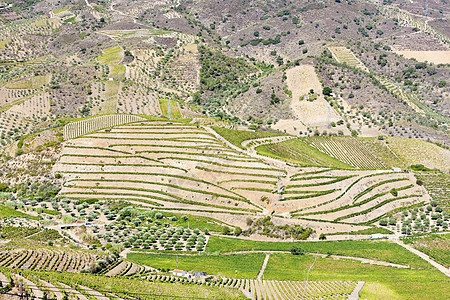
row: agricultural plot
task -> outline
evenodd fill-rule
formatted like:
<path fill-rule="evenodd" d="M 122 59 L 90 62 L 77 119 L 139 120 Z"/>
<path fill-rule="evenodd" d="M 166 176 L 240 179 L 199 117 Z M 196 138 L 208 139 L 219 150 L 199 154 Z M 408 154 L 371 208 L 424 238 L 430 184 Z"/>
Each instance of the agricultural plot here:
<path fill-rule="evenodd" d="M 307 143 L 326 154 L 356 168 L 365 169 L 386 169 L 390 167 L 381 161 L 368 147 L 357 138 L 349 137 L 336 137 L 332 138 L 314 137 L 304 138 Z"/>
<path fill-rule="evenodd" d="M 388 140 L 390 149 L 400 158 L 407 163 L 407 165 L 421 164 L 428 168 L 436 168 L 443 171 L 449 171 L 450 167 L 449 163 L 450 159 L 450 150 L 442 148 L 436 145 L 419 140 L 393 137 L 389 137 Z"/>
<path fill-rule="evenodd" d="M 352 168 L 352 166 L 342 162 L 320 151 L 309 145 L 301 139 L 292 139 L 284 142 L 259 146 L 255 148 L 258 153 L 259 154 L 284 160 L 304 166 L 320 166 L 340 168 Z"/>
<path fill-rule="evenodd" d="M 170 31 L 161 30 L 147 29 L 135 29 L 131 30 L 104 30 L 99 32 L 117 41 L 120 41 L 124 39 L 137 38 L 149 38 L 151 37 L 160 35 L 170 33 Z"/>
<path fill-rule="evenodd" d="M 49 94 L 45 92 L 41 93 L 37 93 L 22 99 L 20 105 L 19 103 L 11 107 L 7 112 L 8 114 L 12 114 L 23 118 L 27 118 L 36 120 L 46 116 L 49 116 L 51 111 L 51 99 Z"/>
<path fill-rule="evenodd" d="M 179 107 L 179 106 L 178 102 L 172 100 L 164 99 L 159 99 L 160 108 L 163 116 L 168 118 L 171 119 L 177 119 L 182 117 Z"/>
<path fill-rule="evenodd" d="M 51 293 L 58 293 L 65 294 L 70 298 L 80 299 L 85 300 L 94 297 L 98 299 L 105 297 L 119 299 L 138 298 L 148 300 L 158 298 L 162 299 L 169 297 L 187 297 L 225 299 L 246 299 L 236 288 L 222 287 L 216 286 L 182 278 L 165 275 L 148 275 L 148 281 L 140 278 L 147 274 L 144 271 L 138 274 L 124 277 L 110 276 L 103 276 L 87 274 L 29 271 L 22 270 L 21 274 L 24 285 L 28 292 L 35 296 L 46 294 L 51 296 Z M 7 269 L 1 269 L 7 279 L 11 276 L 15 276 Z"/>
<path fill-rule="evenodd" d="M 100 114 L 111 114 L 117 112 L 117 103 L 118 105 L 117 96 L 119 89 L 120 83 L 117 81 L 103 81 L 101 82 L 97 82 L 92 85 L 92 94 L 89 99 L 93 106 L 92 111 L 93 115 Z"/>
<path fill-rule="evenodd" d="M 450 175 L 443 173 L 423 173 L 415 176 L 420 180 L 430 194 L 431 198 L 448 211 L 449 211 L 450 207 L 450 200 L 448 195 L 450 194 Z"/>
<path fill-rule="evenodd" d="M 117 127 L 111 130 L 95 133 L 72 141 L 73 145 L 68 145 L 56 170 L 66 173 L 71 182 L 63 189 L 63 194 L 75 196 L 107 197 L 118 198 L 127 195 L 137 199 L 148 200 L 163 204 L 168 207 L 193 208 L 198 205 L 236 211 L 254 211 L 260 209 L 242 196 L 230 190 L 190 176 L 188 170 L 204 178 L 205 169 L 210 168 L 219 173 L 228 169 L 231 174 L 254 170 L 251 165 L 267 169 L 265 173 L 277 174 L 277 171 L 253 160 L 248 167 L 249 158 L 227 149 L 204 130 L 191 125 L 173 124 L 166 122 L 142 122 L 131 125 Z M 100 143 L 99 151 L 93 157 L 90 148 L 95 143 Z"/>
<path fill-rule="evenodd" d="M 406 11 L 392 6 L 383 6 L 383 11 L 387 16 L 398 19 L 399 24 L 400 26 L 417 28 L 433 37 L 444 44 L 449 44 L 450 40 L 446 35 L 441 33 L 437 31 L 425 21 L 419 20 Z"/>
<path fill-rule="evenodd" d="M 98 55 L 97 61 L 101 64 L 116 64 L 120 63 L 123 58 L 123 51 L 119 46 L 115 46 L 117 47 L 114 47 L 103 50 L 103 52 L 99 57 Z"/>
<path fill-rule="evenodd" d="M 71 12 L 70 10 L 66 9 L 57 9 L 52 12 L 54 16 L 60 20 L 60 22 L 70 23 L 75 22 L 76 18 L 76 15 Z"/>
<path fill-rule="evenodd" d="M 89 132 L 117 125 L 131 122 L 135 122 L 143 119 L 142 117 L 130 115 L 107 115 L 103 116 L 99 116 L 76 122 L 68 124 L 64 127 L 64 139 L 70 139 L 79 136 L 83 135 Z"/>
<path fill-rule="evenodd" d="M 141 222 L 140 227 L 133 230 L 119 225 L 114 226 L 114 231 L 111 233 L 109 227 L 106 232 L 97 234 L 97 238 L 104 244 L 114 241 L 116 243 L 123 243 L 124 247 L 131 247 L 136 248 L 160 250 L 197 251 L 203 251 L 205 246 L 207 243 L 207 237 L 198 229 L 191 230 L 182 226 L 176 227 L 164 227 L 148 224 L 145 226 L 144 222 Z"/>
<path fill-rule="evenodd" d="M 450 64 L 450 51 L 409 51 L 401 50 L 399 51 L 395 51 L 395 53 L 399 55 L 403 55 L 404 57 L 409 59 L 413 58 L 419 61 L 424 62 L 430 62 L 436 64 Z"/>
<path fill-rule="evenodd" d="M 303 126 L 296 126 L 295 130 L 307 130 L 308 127 L 317 127 L 325 129 L 329 126 L 331 122 L 337 122 L 341 119 L 336 110 L 330 107 L 324 96 L 320 91 L 322 90 L 322 85 L 316 73 L 313 65 L 301 65 L 292 68 L 286 71 L 286 77 L 287 87 L 291 93 L 291 97 L 290 108 L 297 120 L 303 123 Z M 280 130 L 287 130 L 290 128 L 280 128 L 278 123 L 274 126 Z M 312 94 L 309 92 L 312 90 Z"/>
<path fill-rule="evenodd" d="M 278 214 L 290 214 L 308 219 L 336 221 L 343 220 L 357 224 L 370 221 L 362 218 L 370 211 L 370 220 L 378 218 L 394 209 L 428 199 L 425 191 L 415 184 L 415 180 L 411 175 L 389 172 L 341 170 L 317 167 L 303 168 L 296 167 L 276 168 L 243 153 L 228 148 L 205 129 L 196 125 L 166 121 L 142 121 L 97 131 L 69 141 L 64 148 L 60 160 L 54 167 L 54 171 L 63 175 L 66 180 L 61 196 L 73 198 L 126 200 L 130 202 L 164 210 L 192 211 L 199 215 L 214 212 L 219 219 L 228 223 L 240 221 L 239 226 L 245 227 L 245 215 L 252 215 L 265 209 Z M 332 162 L 331 166 L 348 166 L 305 144 L 312 151 L 307 157 L 318 160 L 317 165 Z M 214 129 L 230 139 L 236 145 L 259 134 L 252 132 L 238 132 L 234 136 L 224 128 Z M 327 232 L 341 232 L 338 227 L 319 223 L 312 225 L 310 221 L 308 226 L 322 227 Z M 378 161 L 373 158 L 365 166 L 372 166 Z M 154 243 L 151 247 L 162 248 L 163 244 Z"/>
<path fill-rule="evenodd" d="M 96 261 L 103 258 L 99 255 L 98 259 L 95 254 L 89 254 L 82 252 L 63 250 L 65 251 L 50 249 L 41 248 L 43 249 L 34 249 L 30 250 L 20 249 L 8 251 L 0 251 L 1 262 L 0 267 L 16 268 L 26 270 L 48 270 L 70 272 L 79 272 L 98 262 Z"/>
<path fill-rule="evenodd" d="M 134 84 L 132 85 L 120 90 L 117 96 L 118 102 L 117 111 L 120 113 L 134 114 L 157 115 L 161 115 L 161 111 L 159 105 L 158 99 L 156 94 L 145 87 L 138 85 Z"/>
<path fill-rule="evenodd" d="M 32 121 L 30 119 L 21 117 L 16 114 L 11 114 L 8 112 L 0 112 L 0 147 L 4 146 L 14 141 L 19 139 L 21 135 L 31 132 L 33 125 Z"/>
<path fill-rule="evenodd" d="M 267 280 L 272 279 L 283 280 L 306 280 L 308 270 L 312 264 L 314 266 L 309 273 L 309 280 L 314 281 L 342 280 L 343 281 L 365 281 L 366 283 L 378 283 L 382 285 L 383 295 L 393 294 L 395 299 L 412 299 L 419 296 L 424 298 L 435 299 L 439 299 L 442 292 L 442 282 L 431 283 L 432 278 L 435 280 L 442 280 L 446 283 L 450 281 L 448 278 L 423 260 L 424 267 L 419 270 L 410 268 L 396 268 L 387 266 L 373 265 L 352 260 L 351 258 L 345 259 L 337 259 L 329 257 L 318 257 L 314 255 L 300 255 L 296 256 L 289 254 L 271 254 L 269 261 L 264 273 L 264 278 Z M 366 296 L 369 300 L 373 291 L 368 290 Z M 362 292 L 366 291 L 364 286 Z M 445 290 L 449 289 L 446 285 Z"/>
<path fill-rule="evenodd" d="M 441 235 L 431 235 L 425 236 L 411 237 L 403 240 L 405 243 L 410 245 L 416 249 L 430 256 L 432 259 L 450 269 L 450 234 L 443 234 Z"/>
<path fill-rule="evenodd" d="M 356 285 L 356 281 L 304 281 L 282 280 L 266 280 L 246 279 L 240 287 L 255 299 L 294 299 L 298 297 L 306 297 L 306 299 L 325 299 L 329 298 L 334 299 L 347 299 L 350 293 L 352 292 Z"/>
<path fill-rule="evenodd" d="M 367 173 L 364 175 L 352 178 L 353 182 L 345 187 L 343 192 L 327 201 L 305 208 L 294 214 L 313 219 L 341 221 L 357 224 L 367 224 L 376 221 L 390 212 L 402 207 L 425 202 L 429 202 L 429 197 L 424 188 L 415 184 L 415 178 L 410 174 L 406 174 L 389 172 L 387 173 Z"/>
<path fill-rule="evenodd" d="M 178 258 L 178 267 L 185 270 L 201 270 L 206 272 L 209 274 L 215 274 L 226 277 L 245 278 L 255 278 L 262 265 L 265 255 L 260 253 L 252 254 L 222 255 L 194 256 L 190 255 L 180 256 Z M 155 254 L 129 253 L 127 256 L 128 259 L 134 262 L 147 265 L 159 269 L 175 269 L 177 265 L 176 256 L 169 254 L 163 255 Z"/>
<path fill-rule="evenodd" d="M 48 84 L 50 80 L 50 75 L 44 75 L 40 76 L 36 76 L 19 80 L 9 83 L 5 86 L 8 89 L 36 89 L 41 88 L 44 84 Z"/>
<path fill-rule="evenodd" d="M 0 41 L 6 41 L 5 49 L 0 54 L 0 59 L 3 61 L 28 60 L 33 56 L 33 47 L 30 47 L 31 43 L 22 38 L 23 36 L 30 35 L 40 35 L 47 36 L 52 35 L 54 31 L 60 26 L 59 20 L 55 18 L 51 18 L 49 19 L 42 16 L 38 17 L 32 18 L 29 19 L 3 23 L 0 27 Z"/>
<path fill-rule="evenodd" d="M 361 69 L 368 72 L 368 70 L 366 66 L 355 56 L 351 50 L 345 47 L 331 47 L 327 48 L 329 49 L 335 59 L 340 63 L 347 64 L 347 65 L 352 67 Z"/>

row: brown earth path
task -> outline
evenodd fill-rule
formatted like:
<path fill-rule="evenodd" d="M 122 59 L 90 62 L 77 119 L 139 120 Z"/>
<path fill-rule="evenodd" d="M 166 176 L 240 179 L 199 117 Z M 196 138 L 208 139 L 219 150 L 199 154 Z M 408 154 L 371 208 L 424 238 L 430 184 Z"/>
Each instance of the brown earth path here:
<path fill-rule="evenodd" d="M 429 256 L 410 246 L 405 244 L 401 241 L 397 239 L 395 242 L 406 249 L 420 257 L 431 264 L 432 265 L 445 275 L 449 277 L 450 277 L 450 269 L 436 262 L 429 257 Z"/>
<path fill-rule="evenodd" d="M 351 294 L 348 296 L 347 300 L 356 300 L 360 299 L 359 294 L 359 293 L 362 289 L 364 286 L 365 282 L 363 281 L 358 281 L 358 282 Z"/>
<path fill-rule="evenodd" d="M 261 280 L 262 277 L 264 273 L 264 271 L 268 263 L 270 257 L 270 253 L 267 253 L 264 260 L 261 268 L 257 276 L 257 280 Z"/>

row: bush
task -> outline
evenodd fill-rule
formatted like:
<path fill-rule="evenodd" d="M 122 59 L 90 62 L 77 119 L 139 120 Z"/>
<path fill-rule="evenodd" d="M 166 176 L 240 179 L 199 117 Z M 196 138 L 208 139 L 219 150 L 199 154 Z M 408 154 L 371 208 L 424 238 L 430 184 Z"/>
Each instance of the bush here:
<path fill-rule="evenodd" d="M 387 226 L 388 224 L 388 220 L 386 219 L 381 219 L 379 222 L 380 225 L 383 226 Z"/>
<path fill-rule="evenodd" d="M 156 219 L 162 219 L 163 217 L 162 213 L 159 213 L 159 212 L 155 214 Z"/>
<path fill-rule="evenodd" d="M 222 234 L 225 235 L 229 235 L 230 233 L 230 228 L 226 226 L 223 226 L 222 230 Z"/>
<path fill-rule="evenodd" d="M 319 240 L 326 240 L 326 235 L 323 233 L 321 233 L 319 237 Z"/>
<path fill-rule="evenodd" d="M 237 236 L 238 236 L 242 233 L 242 229 L 240 227 L 236 227 L 234 230 L 234 234 Z"/>
<path fill-rule="evenodd" d="M 291 254 L 296 255 L 303 255 L 305 254 L 305 250 L 304 250 L 298 245 L 294 245 L 291 249 L 291 251 L 290 249 Z"/>

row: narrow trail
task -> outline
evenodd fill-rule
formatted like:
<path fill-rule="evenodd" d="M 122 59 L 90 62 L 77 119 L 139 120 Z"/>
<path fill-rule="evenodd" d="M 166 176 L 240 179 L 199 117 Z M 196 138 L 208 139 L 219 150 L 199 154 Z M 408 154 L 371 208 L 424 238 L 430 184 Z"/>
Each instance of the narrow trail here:
<path fill-rule="evenodd" d="M 258 274 L 256 279 L 258 280 L 262 280 L 261 279 L 264 273 L 265 269 L 267 266 L 270 256 L 270 254 L 266 254 L 264 261 L 260 270 Z"/>
<path fill-rule="evenodd" d="M 450 277 L 450 269 L 438 263 L 433 260 L 427 255 L 410 246 L 405 244 L 402 242 L 398 240 L 395 241 L 395 242 L 406 249 L 420 257 L 431 264 L 432 265 L 445 275 L 449 277 Z"/>
<path fill-rule="evenodd" d="M 287 166 L 286 162 L 272 158 L 267 157 L 256 154 L 255 152 L 242 149 L 234 145 L 227 140 L 210 127 L 206 126 L 202 126 L 202 128 L 206 130 L 207 132 L 212 134 L 218 139 L 234 150 L 260 160 L 264 162 L 277 168 L 284 168 Z"/>
<path fill-rule="evenodd" d="M 356 300 L 360 299 L 359 294 L 363 287 L 364 287 L 365 283 L 365 281 L 358 281 L 358 282 L 351 294 L 348 296 L 347 300 Z"/>

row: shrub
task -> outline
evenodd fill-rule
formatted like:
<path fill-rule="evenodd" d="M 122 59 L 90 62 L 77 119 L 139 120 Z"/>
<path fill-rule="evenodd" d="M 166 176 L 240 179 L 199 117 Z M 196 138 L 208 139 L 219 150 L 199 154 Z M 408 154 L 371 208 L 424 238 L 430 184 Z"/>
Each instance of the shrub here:
<path fill-rule="evenodd" d="M 381 219 L 379 222 L 380 225 L 383 226 L 387 226 L 388 224 L 388 220 L 386 219 Z"/>
<path fill-rule="evenodd" d="M 324 87 L 323 92 L 322 90 L 323 95 L 330 96 L 332 92 L 332 89 L 329 87 Z"/>
<path fill-rule="evenodd" d="M 303 255 L 305 254 L 305 250 L 304 250 L 298 245 L 294 245 L 291 249 L 291 251 L 290 249 L 291 254 L 296 255 Z"/>
<path fill-rule="evenodd" d="M 323 233 L 321 233 L 319 237 L 319 240 L 326 240 L 326 235 Z"/>
<path fill-rule="evenodd" d="M 159 213 L 159 212 L 155 214 L 156 219 L 162 219 L 163 217 L 162 213 Z"/>
<path fill-rule="evenodd" d="M 230 233 L 230 228 L 226 226 L 223 226 L 222 230 L 222 234 L 225 235 L 229 235 Z"/>

